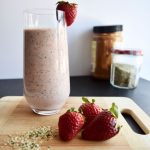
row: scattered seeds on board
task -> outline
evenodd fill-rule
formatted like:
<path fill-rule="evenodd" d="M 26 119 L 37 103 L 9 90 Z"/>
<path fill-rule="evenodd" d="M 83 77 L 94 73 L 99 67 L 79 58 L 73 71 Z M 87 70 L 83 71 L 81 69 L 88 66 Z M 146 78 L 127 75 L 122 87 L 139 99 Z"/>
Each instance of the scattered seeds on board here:
<path fill-rule="evenodd" d="M 41 149 L 40 146 L 42 144 L 43 140 L 47 140 L 52 139 L 57 135 L 57 130 L 52 128 L 51 126 L 44 126 L 37 128 L 29 131 L 22 135 L 18 136 L 19 135 L 15 136 L 9 136 L 9 139 L 7 145 L 12 147 L 13 149 L 18 150 L 39 150 Z M 48 145 L 47 150 L 51 150 L 50 145 L 49 147 Z"/>

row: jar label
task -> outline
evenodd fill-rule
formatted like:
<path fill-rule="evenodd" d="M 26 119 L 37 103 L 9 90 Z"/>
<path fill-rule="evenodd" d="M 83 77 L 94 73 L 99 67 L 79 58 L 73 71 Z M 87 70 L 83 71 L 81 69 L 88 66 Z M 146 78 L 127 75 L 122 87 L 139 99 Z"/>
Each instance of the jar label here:
<path fill-rule="evenodd" d="M 91 63 L 92 66 L 92 70 L 90 71 L 95 72 L 96 64 L 96 56 L 97 42 L 96 41 L 92 41 L 91 48 L 92 64 Z"/>

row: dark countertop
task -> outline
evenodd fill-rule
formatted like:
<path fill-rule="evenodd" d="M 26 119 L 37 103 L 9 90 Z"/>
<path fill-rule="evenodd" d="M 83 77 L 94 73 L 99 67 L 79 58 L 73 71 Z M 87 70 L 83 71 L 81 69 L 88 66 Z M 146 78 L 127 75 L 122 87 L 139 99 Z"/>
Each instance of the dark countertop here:
<path fill-rule="evenodd" d="M 109 81 L 101 80 L 96 80 L 91 77 L 85 76 L 81 76 L 83 77 L 71 77 L 71 91 L 70 96 L 115 96 L 128 97 L 132 99 L 150 116 L 150 81 L 148 81 L 144 79 L 140 79 L 139 83 L 137 88 L 129 90 L 121 89 L 116 88 L 110 85 Z M 23 80 L 21 79 L 8 79 L 4 80 L 0 80 L 0 97 L 7 96 L 19 96 L 23 95 Z"/>
<path fill-rule="evenodd" d="M 91 77 L 87 76 L 81 76 L 79 77 L 71 77 L 71 91 L 70 96 L 115 96 L 115 97 L 119 96 L 124 97 L 128 97 L 132 99 L 137 104 L 150 116 L 150 81 L 148 81 L 144 79 L 140 79 L 139 83 L 137 88 L 129 90 L 121 89 L 116 88 L 110 85 L 109 81 L 101 80 L 96 80 Z M 21 79 L 11 79 L 7 80 L 0 80 L 0 97 L 7 96 L 19 96 L 23 95 L 23 80 Z M 135 123 L 131 121 L 127 122 L 139 133 L 141 133 L 140 129 L 139 128 L 134 126 Z M 126 115 L 127 121 L 130 120 L 132 119 L 127 116 Z"/>

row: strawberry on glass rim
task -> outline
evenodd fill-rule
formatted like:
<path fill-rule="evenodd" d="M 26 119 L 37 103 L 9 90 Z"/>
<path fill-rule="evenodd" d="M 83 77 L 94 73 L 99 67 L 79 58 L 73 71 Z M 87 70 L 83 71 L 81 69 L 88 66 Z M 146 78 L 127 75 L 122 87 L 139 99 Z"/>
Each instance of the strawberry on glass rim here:
<path fill-rule="evenodd" d="M 68 26 L 70 26 L 74 21 L 77 15 L 77 4 L 75 3 L 70 3 L 67 1 L 58 1 L 57 4 L 56 10 L 60 10 L 65 12 L 65 17 L 67 25 Z"/>

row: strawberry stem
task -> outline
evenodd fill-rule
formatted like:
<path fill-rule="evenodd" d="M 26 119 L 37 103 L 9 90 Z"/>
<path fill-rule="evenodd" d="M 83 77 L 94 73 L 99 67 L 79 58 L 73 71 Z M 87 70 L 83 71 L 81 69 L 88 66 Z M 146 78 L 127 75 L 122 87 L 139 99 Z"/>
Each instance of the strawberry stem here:
<path fill-rule="evenodd" d="M 78 112 L 76 111 L 75 110 L 75 109 L 76 108 L 72 107 L 66 111 L 69 112 Z"/>
<path fill-rule="evenodd" d="M 118 119 L 118 114 L 119 116 L 118 111 L 118 106 L 114 103 L 112 103 L 112 105 L 110 109 L 110 111 L 116 119 L 117 117 Z"/>
<path fill-rule="evenodd" d="M 95 99 L 92 99 L 92 103 L 95 103 Z"/>
<path fill-rule="evenodd" d="M 90 102 L 86 97 L 82 97 L 82 101 L 86 103 L 90 103 Z"/>
<path fill-rule="evenodd" d="M 83 114 L 83 113 L 82 109 L 78 108 L 78 112 L 82 114 Z"/>
<path fill-rule="evenodd" d="M 117 127 L 118 133 L 120 130 L 123 126 L 122 125 Z"/>
<path fill-rule="evenodd" d="M 91 101 L 87 99 L 89 98 L 83 97 L 82 96 L 82 101 L 85 103 L 95 103 L 95 99 L 92 99 L 92 102 L 89 102 Z"/>
<path fill-rule="evenodd" d="M 60 0 L 62 1 L 58 1 L 56 4 L 56 5 L 61 4 L 66 4 L 74 6 L 78 5 L 75 3 L 69 3 L 68 1 Z"/>

